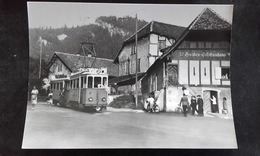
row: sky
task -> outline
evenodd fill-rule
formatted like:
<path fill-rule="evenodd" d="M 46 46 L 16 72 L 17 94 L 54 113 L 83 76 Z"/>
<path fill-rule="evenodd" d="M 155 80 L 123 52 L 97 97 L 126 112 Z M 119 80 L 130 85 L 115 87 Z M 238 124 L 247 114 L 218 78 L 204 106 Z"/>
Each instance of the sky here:
<path fill-rule="evenodd" d="M 50 2 L 27 2 L 28 10 L 28 16 L 29 28 L 49 27 L 56 28 L 60 28 L 66 24 L 67 27 L 87 25 L 91 23 L 94 23 L 96 18 L 100 16 L 114 16 L 121 17 L 130 16 L 135 17 L 137 13 L 138 19 L 144 20 L 148 22 L 155 21 L 186 27 L 203 11 L 203 9 L 207 7 L 210 8 L 222 17 L 228 22 L 232 25 L 233 9 L 233 5 L 185 5 L 163 4 L 126 4 L 92 3 L 72 3 Z"/>

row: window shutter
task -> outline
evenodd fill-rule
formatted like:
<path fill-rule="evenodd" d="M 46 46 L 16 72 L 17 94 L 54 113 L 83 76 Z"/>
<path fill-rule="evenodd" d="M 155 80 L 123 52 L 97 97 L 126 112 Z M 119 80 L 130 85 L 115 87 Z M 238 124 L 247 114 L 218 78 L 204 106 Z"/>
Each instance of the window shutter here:
<path fill-rule="evenodd" d="M 222 76 L 221 69 L 220 67 L 216 67 L 215 70 L 215 79 L 221 79 L 221 74 Z"/>

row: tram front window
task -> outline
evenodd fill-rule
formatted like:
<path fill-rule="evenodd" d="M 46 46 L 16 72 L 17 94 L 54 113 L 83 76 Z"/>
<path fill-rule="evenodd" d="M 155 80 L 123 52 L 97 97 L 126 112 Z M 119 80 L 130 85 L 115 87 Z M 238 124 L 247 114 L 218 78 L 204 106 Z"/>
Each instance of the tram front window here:
<path fill-rule="evenodd" d="M 88 88 L 94 88 L 92 87 L 93 85 L 92 86 L 93 81 L 93 77 L 88 77 Z"/>
<path fill-rule="evenodd" d="M 94 77 L 94 88 L 98 88 L 98 85 L 101 84 L 101 77 Z"/>

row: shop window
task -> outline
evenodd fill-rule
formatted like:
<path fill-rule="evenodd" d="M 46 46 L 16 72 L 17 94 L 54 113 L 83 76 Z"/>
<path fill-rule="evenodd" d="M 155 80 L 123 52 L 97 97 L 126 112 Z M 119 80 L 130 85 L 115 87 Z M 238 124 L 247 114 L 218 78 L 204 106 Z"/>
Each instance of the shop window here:
<path fill-rule="evenodd" d="M 221 76 L 222 74 L 221 79 L 224 80 L 230 80 L 230 69 L 228 68 L 221 68 Z"/>
<path fill-rule="evenodd" d="M 230 68 L 224 67 L 220 68 L 222 67 L 216 67 L 215 72 L 216 75 L 215 76 L 216 79 L 229 80 L 230 80 Z"/>

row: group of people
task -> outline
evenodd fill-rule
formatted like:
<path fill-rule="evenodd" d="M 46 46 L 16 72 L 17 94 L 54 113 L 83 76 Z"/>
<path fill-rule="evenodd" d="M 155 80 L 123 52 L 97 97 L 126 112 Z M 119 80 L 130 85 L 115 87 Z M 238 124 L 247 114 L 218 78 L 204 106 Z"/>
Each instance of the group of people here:
<path fill-rule="evenodd" d="M 186 117 L 187 117 L 188 109 L 189 106 L 191 109 L 191 115 L 195 116 L 195 113 L 196 111 L 199 116 L 204 116 L 204 111 L 203 107 L 204 103 L 202 98 L 201 95 L 197 95 L 197 97 L 195 96 L 191 96 L 191 98 L 190 102 L 189 102 L 187 94 L 183 94 L 183 97 L 181 98 L 179 106 L 182 106 L 183 111 L 183 115 Z M 218 111 L 217 101 L 215 97 L 216 96 L 211 96 L 213 97 L 209 99 L 212 101 L 212 112 L 214 112 L 218 113 L 217 109 Z M 227 101 L 226 97 L 223 97 L 223 107 L 222 114 L 226 114 L 226 117 L 224 118 L 228 118 L 228 112 Z"/>
<path fill-rule="evenodd" d="M 180 101 L 180 104 L 178 105 L 182 106 L 183 110 L 183 114 L 186 118 L 187 116 L 188 109 L 189 105 L 191 107 L 191 111 L 192 115 L 195 115 L 195 112 L 197 112 L 199 116 L 204 116 L 203 103 L 204 105 L 201 95 L 197 95 L 197 99 L 196 96 L 192 96 L 191 99 L 190 103 L 188 97 L 188 95 L 187 94 L 183 94 L 183 96 Z M 198 105 L 198 110 L 197 108 Z"/>
<path fill-rule="evenodd" d="M 39 93 L 39 92 L 36 88 L 35 86 L 34 86 L 31 92 L 31 97 L 32 109 L 34 109 L 36 104 L 37 104 L 37 97 Z M 53 95 L 52 91 L 49 91 L 47 99 L 47 105 L 50 107 L 53 103 Z"/>

